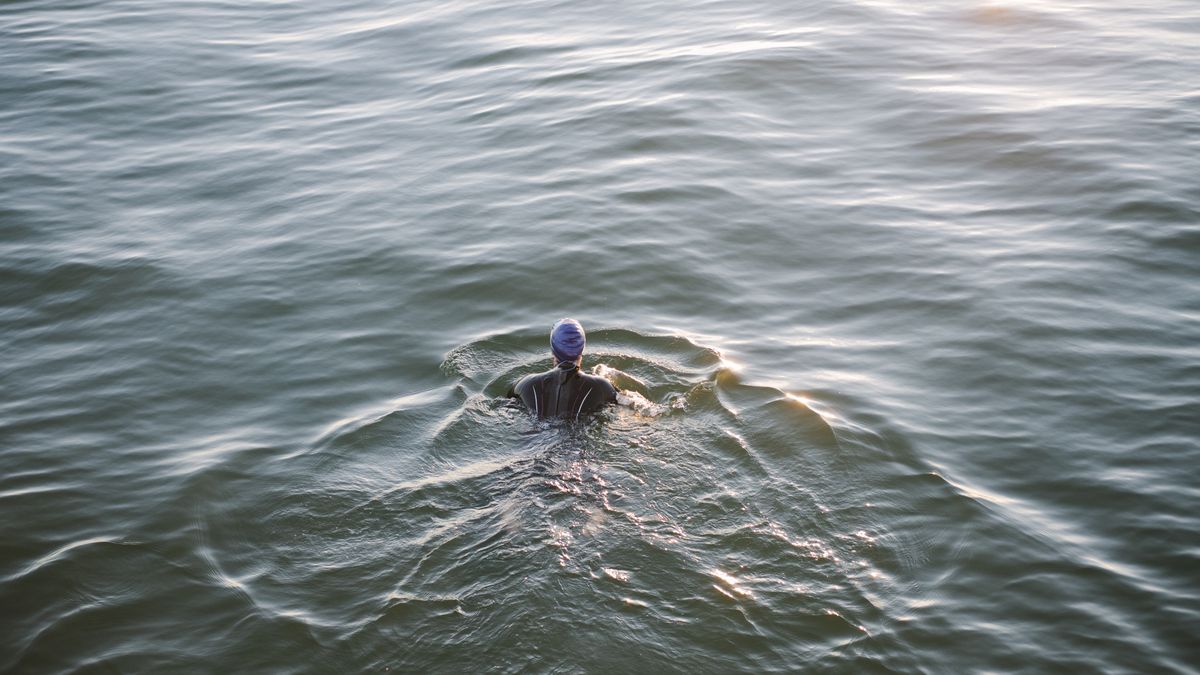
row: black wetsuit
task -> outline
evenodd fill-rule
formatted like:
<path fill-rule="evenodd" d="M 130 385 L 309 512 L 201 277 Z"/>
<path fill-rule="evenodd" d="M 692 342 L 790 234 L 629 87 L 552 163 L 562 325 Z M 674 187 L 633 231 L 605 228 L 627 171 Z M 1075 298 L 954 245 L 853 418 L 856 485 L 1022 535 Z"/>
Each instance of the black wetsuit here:
<path fill-rule="evenodd" d="M 540 417 L 559 417 L 575 419 L 599 409 L 608 403 L 616 402 L 616 388 L 604 378 L 580 372 L 576 363 L 563 362 L 553 369 L 544 373 L 528 375 L 516 383 L 508 395 L 520 399 L 524 405 Z"/>

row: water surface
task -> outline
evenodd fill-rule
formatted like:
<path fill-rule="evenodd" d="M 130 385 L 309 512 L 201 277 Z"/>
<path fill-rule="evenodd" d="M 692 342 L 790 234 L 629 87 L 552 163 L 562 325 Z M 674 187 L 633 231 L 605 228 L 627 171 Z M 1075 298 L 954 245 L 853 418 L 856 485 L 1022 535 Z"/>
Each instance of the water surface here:
<path fill-rule="evenodd" d="M 1200 301 L 1200 91 L 1200 25 L 1192 3 L 909 3 L 863 0 L 818 3 L 266 2 L 0 2 L 0 513 L 0 670 L 162 672 L 1198 672 L 1200 620 Z M 547 330 L 568 314 L 589 328 L 588 367 L 612 374 L 643 405 L 617 407 L 579 425 L 536 421 L 502 397 L 513 379 L 548 367 Z"/>

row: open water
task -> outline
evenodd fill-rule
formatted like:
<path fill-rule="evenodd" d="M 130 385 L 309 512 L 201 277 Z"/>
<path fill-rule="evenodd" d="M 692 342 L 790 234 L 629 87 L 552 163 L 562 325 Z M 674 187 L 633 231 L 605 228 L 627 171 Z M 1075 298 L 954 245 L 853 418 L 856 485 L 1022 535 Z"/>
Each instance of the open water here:
<path fill-rule="evenodd" d="M 0 672 L 976 673 L 1198 673 L 1200 666 L 1200 16 L 1195 0 L 1124 2 L 826 0 L 814 2 L 220 0 L 4 0 L 0 12 Z M 609 374 L 637 401 L 576 424 L 539 422 L 501 397 L 514 378 L 549 367 L 548 328 L 568 314 L 590 329 L 586 368 Z"/>

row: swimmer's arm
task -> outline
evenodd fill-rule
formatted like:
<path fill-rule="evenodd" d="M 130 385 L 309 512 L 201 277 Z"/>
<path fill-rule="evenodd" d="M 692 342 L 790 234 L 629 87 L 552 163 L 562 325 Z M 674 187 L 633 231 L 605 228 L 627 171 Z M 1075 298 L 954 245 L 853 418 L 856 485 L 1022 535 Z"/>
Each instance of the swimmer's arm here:
<path fill-rule="evenodd" d="M 637 378 L 618 369 L 603 364 L 599 364 L 593 368 L 593 374 L 602 377 L 610 383 L 617 392 L 619 392 L 624 389 L 634 389 L 640 387 L 646 387 L 646 385 Z"/>
<path fill-rule="evenodd" d="M 636 378 L 615 368 L 610 367 L 604 364 L 598 364 L 592 368 L 593 374 L 602 377 L 608 385 L 606 395 L 607 402 L 630 407 L 634 406 L 634 399 L 629 396 L 629 392 L 622 388 L 621 385 L 628 385 L 641 384 Z"/>

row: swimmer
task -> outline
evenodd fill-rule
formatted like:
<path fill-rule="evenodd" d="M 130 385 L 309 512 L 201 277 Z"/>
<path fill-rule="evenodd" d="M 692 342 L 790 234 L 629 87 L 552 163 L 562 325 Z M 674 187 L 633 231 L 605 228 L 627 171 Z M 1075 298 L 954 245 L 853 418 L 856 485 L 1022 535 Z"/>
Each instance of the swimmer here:
<path fill-rule="evenodd" d="M 604 378 L 579 372 L 586 340 L 583 328 L 575 319 L 564 318 L 553 326 L 550 337 L 551 349 L 555 367 L 547 372 L 528 375 L 516 383 L 509 392 L 509 397 L 518 398 L 532 411 L 540 417 L 560 417 L 577 419 L 581 416 L 595 411 L 606 405 L 618 401 L 615 387 Z"/>

